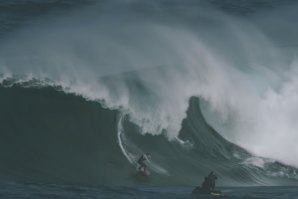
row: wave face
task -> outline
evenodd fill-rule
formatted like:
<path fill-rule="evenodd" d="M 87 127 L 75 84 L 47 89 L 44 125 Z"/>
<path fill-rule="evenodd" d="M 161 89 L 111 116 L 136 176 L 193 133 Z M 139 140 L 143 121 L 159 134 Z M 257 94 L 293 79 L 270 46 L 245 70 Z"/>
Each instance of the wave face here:
<path fill-rule="evenodd" d="M 146 151 L 150 151 L 153 157 L 149 164 L 152 175 L 147 183 L 158 184 L 196 184 L 212 169 L 220 176 L 221 185 L 273 185 L 297 183 L 297 166 L 296 153 L 298 106 L 296 99 L 297 82 L 296 37 L 297 29 L 295 24 L 297 4 L 293 1 L 244 1 L 240 4 L 235 1 L 169 1 L 165 0 L 143 1 L 44 1 L 20 1 L 0 2 L 7 14 L 0 17 L 4 22 L 0 27 L 0 59 L 1 131 L 1 177 L 5 180 L 27 180 L 31 181 L 123 185 L 139 183 L 139 179 L 134 176 L 137 157 Z M 276 27 L 280 27 L 284 31 L 276 31 Z"/>
<path fill-rule="evenodd" d="M 220 178 L 219 185 L 255 185 L 259 184 L 266 185 L 271 184 L 275 185 L 283 183 L 296 184 L 297 172 L 295 168 L 281 164 L 273 160 L 253 156 L 245 150 L 225 140 L 205 122 L 200 110 L 199 99 L 194 97 L 190 100 L 186 118 L 183 122 L 179 138 L 170 141 L 163 135 L 153 136 L 148 134 L 143 136 L 140 132 L 140 128 L 131 122 L 128 116 L 123 115 L 120 111 L 104 108 L 97 102 L 87 101 L 81 97 L 71 94 L 66 94 L 58 88 L 33 86 L 31 81 L 26 84 L 10 86 L 4 86 L 0 87 L 1 101 L 1 164 L 0 179 L 7 180 L 59 183 L 76 183 L 108 185 L 135 185 L 141 183 L 157 185 L 193 185 L 198 183 L 212 168 Z M 150 151 L 153 157 L 149 164 L 152 174 L 149 181 L 136 178 L 136 159 L 146 151 Z"/>

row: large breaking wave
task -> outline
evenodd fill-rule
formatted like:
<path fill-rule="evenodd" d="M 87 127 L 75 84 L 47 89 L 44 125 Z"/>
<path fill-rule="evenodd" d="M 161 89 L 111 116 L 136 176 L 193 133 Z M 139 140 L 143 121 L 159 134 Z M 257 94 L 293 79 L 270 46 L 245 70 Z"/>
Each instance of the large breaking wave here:
<path fill-rule="evenodd" d="M 219 185 L 271 185 L 290 184 L 295 185 L 297 181 L 297 169 L 280 163 L 272 159 L 255 156 L 234 144 L 227 141 L 222 137 L 207 124 L 201 112 L 199 98 L 190 98 L 187 116 L 183 121 L 179 136 L 170 141 L 163 135 L 141 135 L 142 128 L 133 123 L 129 115 L 124 114 L 121 109 L 113 110 L 103 106 L 102 102 L 87 100 L 79 96 L 65 93 L 60 86 L 47 86 L 36 80 L 24 81 L 16 83 L 12 78 L 4 80 L 0 89 L 1 99 L 1 166 L 0 179 L 7 180 L 60 183 L 76 183 L 114 185 L 134 185 L 142 183 L 157 185 L 195 185 L 211 170 L 215 171 L 220 178 Z M 148 164 L 152 174 L 149 181 L 136 178 L 136 161 L 139 156 L 149 150 L 153 158 Z"/>
<path fill-rule="evenodd" d="M 24 179 L 28 180 L 107 184 L 136 184 L 134 176 L 136 158 L 147 150 L 154 156 L 149 164 L 153 173 L 149 183 L 156 184 L 196 184 L 209 170 L 215 170 L 221 178 L 222 185 L 275 184 L 295 184 L 297 160 L 293 158 L 296 153 L 297 128 L 296 71 L 295 48 L 285 48 L 283 44 L 293 43 L 292 38 L 282 34 L 272 34 L 272 24 L 282 12 L 286 18 L 295 18 L 294 4 L 270 10 L 269 8 L 245 17 L 233 16 L 217 10 L 214 6 L 206 3 L 189 1 L 150 1 L 102 1 L 63 13 L 49 13 L 41 20 L 35 20 L 24 27 L 13 31 L 3 37 L 0 49 L 1 89 L 2 145 L 2 178 L 7 179 Z M 282 26 L 292 33 L 296 31 L 291 22 L 280 21 L 273 26 Z"/>

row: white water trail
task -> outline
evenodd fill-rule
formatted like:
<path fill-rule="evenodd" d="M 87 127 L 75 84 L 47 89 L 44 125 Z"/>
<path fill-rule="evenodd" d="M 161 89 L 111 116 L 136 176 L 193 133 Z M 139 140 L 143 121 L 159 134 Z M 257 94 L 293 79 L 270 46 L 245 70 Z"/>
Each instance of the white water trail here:
<path fill-rule="evenodd" d="M 124 115 L 123 114 L 119 116 L 119 118 L 117 128 L 117 138 L 119 146 L 123 154 L 130 163 L 135 166 L 137 165 L 137 160 L 141 154 L 144 154 L 144 152 L 140 149 L 133 143 L 126 138 L 124 128 L 123 130 L 122 121 L 124 117 Z M 168 171 L 159 165 L 154 160 L 150 159 L 149 159 L 145 162 L 148 164 L 148 168 L 159 174 L 164 175 L 170 175 Z"/>
<path fill-rule="evenodd" d="M 120 116 L 120 118 L 118 122 L 117 129 L 117 138 L 119 146 L 123 154 L 126 158 L 131 164 L 136 164 L 135 157 L 135 156 L 127 152 L 123 143 L 126 143 L 125 137 L 123 136 L 121 135 L 123 135 L 122 118 L 124 116 Z M 125 141 L 122 141 L 123 140 Z"/>

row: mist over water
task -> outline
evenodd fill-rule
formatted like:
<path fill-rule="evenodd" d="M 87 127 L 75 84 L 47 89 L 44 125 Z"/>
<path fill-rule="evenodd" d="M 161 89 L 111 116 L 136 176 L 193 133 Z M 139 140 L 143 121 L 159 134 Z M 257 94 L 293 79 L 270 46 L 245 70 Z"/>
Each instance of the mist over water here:
<path fill-rule="evenodd" d="M 65 92 L 75 93 L 91 100 L 99 101 L 107 107 L 120 110 L 129 115 L 130 120 L 141 128 L 141 133 L 156 135 L 164 133 L 169 140 L 177 139 L 191 97 L 196 96 L 203 100 L 202 109 L 208 123 L 228 140 L 243 147 L 257 155 L 279 160 L 287 164 L 298 166 L 298 162 L 295 158 L 298 154 L 297 140 L 298 96 L 296 49 L 282 47 L 298 40 L 295 35 L 296 29 L 292 22 L 297 19 L 297 4 L 269 9 L 265 12 L 257 12 L 245 17 L 226 13 L 209 4 L 177 1 L 168 4 L 162 1 L 111 1 L 93 4 L 58 15 L 49 15 L 11 34 L 1 41 L 0 52 L 0 66 L 3 80 L 20 74 L 19 81 L 38 79 L 48 84 L 61 86 Z M 285 24 L 283 18 L 292 20 Z"/>

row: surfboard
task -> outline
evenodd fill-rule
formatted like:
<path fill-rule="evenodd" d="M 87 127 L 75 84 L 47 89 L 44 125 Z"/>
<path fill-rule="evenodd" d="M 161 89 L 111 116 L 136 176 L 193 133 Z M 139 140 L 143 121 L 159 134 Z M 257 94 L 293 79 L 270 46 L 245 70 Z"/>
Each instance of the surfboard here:
<path fill-rule="evenodd" d="M 143 184 L 144 183 L 148 183 L 150 180 L 150 172 L 136 171 L 135 171 L 131 173 L 131 175 L 134 179 L 136 182 L 137 183 Z"/>
<path fill-rule="evenodd" d="M 140 170 L 136 171 L 141 175 L 148 176 L 150 175 L 150 171 L 147 170 L 143 171 L 138 171 Z"/>
<path fill-rule="evenodd" d="M 215 196 L 222 196 L 223 194 L 219 191 L 213 191 L 215 192 L 210 192 L 210 195 Z"/>
<path fill-rule="evenodd" d="M 150 170 L 149 172 L 148 168 L 145 170 L 139 170 L 139 166 L 141 165 L 137 164 L 136 170 L 139 175 L 145 176 L 149 176 L 150 174 Z"/>
<path fill-rule="evenodd" d="M 218 190 L 213 191 L 209 193 L 206 193 L 202 192 L 201 188 L 200 187 L 196 187 L 192 192 L 192 198 L 195 199 L 202 197 L 202 195 L 208 195 L 208 194 L 212 196 L 223 196 L 222 192 Z"/>

